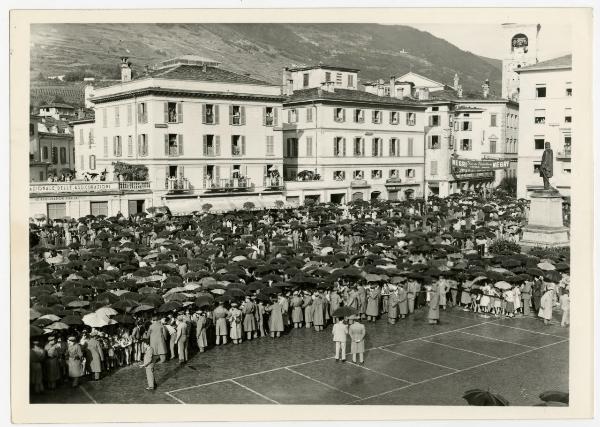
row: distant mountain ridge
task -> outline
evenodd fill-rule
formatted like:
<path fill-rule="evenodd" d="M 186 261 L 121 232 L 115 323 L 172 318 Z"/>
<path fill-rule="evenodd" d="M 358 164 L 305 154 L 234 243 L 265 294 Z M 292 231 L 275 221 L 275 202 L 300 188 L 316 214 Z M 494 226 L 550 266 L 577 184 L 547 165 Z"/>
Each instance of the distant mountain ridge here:
<path fill-rule="evenodd" d="M 484 80 L 489 78 L 493 92 L 501 93 L 501 70 L 500 61 L 479 56 L 462 50 L 442 39 L 408 26 L 368 24 L 193 24 L 32 24 L 31 51 L 31 79 L 68 74 L 77 81 L 83 75 L 101 78 L 114 78 L 118 75 L 119 56 L 128 55 L 135 71 L 142 74 L 144 66 L 181 55 L 192 54 L 211 58 L 221 62 L 223 68 L 281 85 L 281 70 L 287 66 L 310 65 L 320 63 L 360 69 L 359 79 L 363 82 L 380 78 L 386 79 L 412 71 L 449 85 L 453 82 L 454 73 L 458 73 L 464 90 L 479 91 Z"/>

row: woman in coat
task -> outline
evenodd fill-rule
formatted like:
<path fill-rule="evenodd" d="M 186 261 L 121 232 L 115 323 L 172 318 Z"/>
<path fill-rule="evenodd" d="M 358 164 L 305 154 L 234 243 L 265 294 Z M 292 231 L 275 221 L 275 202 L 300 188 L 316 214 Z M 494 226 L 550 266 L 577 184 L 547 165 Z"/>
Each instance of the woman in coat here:
<path fill-rule="evenodd" d="M 336 290 L 334 290 L 330 293 L 329 302 L 329 307 L 330 313 L 332 313 L 339 308 L 342 300 L 339 294 Z M 333 318 L 333 322 L 337 322 L 338 318 Z"/>
<path fill-rule="evenodd" d="M 449 289 L 446 282 L 443 278 L 444 277 L 440 277 L 437 286 L 438 286 L 439 300 L 439 304 L 442 308 L 444 310 L 446 309 L 446 305 L 447 303 L 446 299 L 446 295 Z"/>
<path fill-rule="evenodd" d="M 60 347 L 56 344 L 56 340 L 54 336 L 48 338 L 48 342 L 44 348 L 46 353 L 46 357 L 44 365 L 47 385 L 49 390 L 54 390 L 56 387 L 56 383 L 60 380 L 61 376 L 61 369 L 59 360 L 60 354 Z"/>
<path fill-rule="evenodd" d="M 81 346 L 76 341 L 75 336 L 70 336 L 68 339 L 68 347 L 66 356 L 67 360 L 68 370 L 69 377 L 72 378 L 72 386 L 77 387 L 79 383 L 79 378 L 83 376 L 83 352 Z"/>
<path fill-rule="evenodd" d="M 369 291 L 367 296 L 367 300 L 366 313 L 368 321 L 375 322 L 379 314 L 379 308 L 380 292 L 378 286 L 373 286 Z"/>
<path fill-rule="evenodd" d="M 281 305 L 277 300 L 278 299 L 273 299 L 271 305 L 265 307 L 265 311 L 270 314 L 269 319 L 269 326 L 270 334 L 272 338 L 279 337 L 284 330 L 283 317 L 283 309 Z"/>
<path fill-rule="evenodd" d="M 232 301 L 231 306 L 228 314 L 228 318 L 230 325 L 230 337 L 235 345 L 241 343 L 243 331 L 242 330 L 242 311 L 238 309 L 238 303 Z"/>
<path fill-rule="evenodd" d="M 305 326 L 306 328 L 310 328 L 312 324 L 313 320 L 313 309 L 312 305 L 313 301 L 312 298 L 308 292 L 305 292 L 305 295 L 303 301 L 304 316 Z"/>
<path fill-rule="evenodd" d="M 322 331 L 324 326 L 324 302 L 322 297 L 319 292 L 315 292 L 314 299 L 312 304 L 313 310 L 313 321 L 314 327 L 316 331 Z"/>
<path fill-rule="evenodd" d="M 246 297 L 244 302 L 241 307 L 241 310 L 243 314 L 243 329 L 246 333 L 247 340 L 251 340 L 253 337 L 256 338 L 257 330 L 256 320 L 255 315 L 256 305 L 251 301 L 250 297 Z"/>
<path fill-rule="evenodd" d="M 227 326 L 227 318 L 229 314 L 227 309 L 225 309 L 223 301 L 219 301 L 218 306 L 213 311 L 213 322 L 215 326 L 216 345 L 220 345 L 222 338 L 223 344 L 227 344 L 227 337 L 228 333 Z"/>
<path fill-rule="evenodd" d="M 398 300 L 398 310 L 400 315 L 402 319 L 404 319 L 408 313 L 408 299 L 407 292 L 404 287 L 403 285 L 400 285 L 397 290 Z"/>
<path fill-rule="evenodd" d="M 398 316 L 398 300 L 399 302 L 398 294 L 396 290 L 392 288 L 389 295 L 388 300 L 388 310 L 387 308 L 388 322 L 391 324 L 395 324 Z"/>
<path fill-rule="evenodd" d="M 381 290 L 381 311 L 382 315 L 387 313 L 387 309 L 389 294 L 390 294 L 389 285 L 386 283 L 384 283 Z"/>
<path fill-rule="evenodd" d="M 365 349 L 364 342 L 366 331 L 365 326 L 356 319 L 348 328 L 348 333 L 350 337 L 351 343 L 351 349 L 352 359 L 353 363 L 357 363 L 356 356 L 358 353 L 359 357 L 359 361 L 360 365 L 364 365 L 364 353 Z"/>
<path fill-rule="evenodd" d="M 438 288 L 435 286 L 431 289 L 429 305 L 428 318 L 429 324 L 439 324 L 439 293 Z"/>
<path fill-rule="evenodd" d="M 33 393 L 40 393 L 44 391 L 43 382 L 43 364 L 45 357 L 45 351 L 40 345 L 39 341 L 36 340 L 32 342 L 32 347 L 30 351 L 30 383 L 33 389 Z"/>
<path fill-rule="evenodd" d="M 544 318 L 544 324 L 547 326 L 552 318 L 553 300 L 553 289 L 548 289 L 542 296 L 540 300 L 540 308 L 537 316 Z"/>
<path fill-rule="evenodd" d="M 364 319 L 366 316 L 367 298 L 366 290 L 362 285 L 358 285 L 357 289 L 358 299 L 358 308 L 359 314 L 361 319 Z"/>
<path fill-rule="evenodd" d="M 196 320 L 196 338 L 199 352 L 204 352 L 206 347 L 208 346 L 207 331 L 208 319 L 205 312 L 201 311 Z"/>

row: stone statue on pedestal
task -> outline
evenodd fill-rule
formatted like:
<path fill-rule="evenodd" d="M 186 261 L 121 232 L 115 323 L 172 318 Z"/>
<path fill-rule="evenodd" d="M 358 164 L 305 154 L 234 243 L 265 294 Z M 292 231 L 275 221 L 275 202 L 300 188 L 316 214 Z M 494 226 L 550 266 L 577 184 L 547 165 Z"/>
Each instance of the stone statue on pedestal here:
<path fill-rule="evenodd" d="M 541 162 L 540 167 L 540 175 L 543 179 L 544 186 L 544 190 L 552 190 L 549 180 L 553 175 L 553 152 L 549 142 L 545 142 L 545 149 L 543 153 Z"/>

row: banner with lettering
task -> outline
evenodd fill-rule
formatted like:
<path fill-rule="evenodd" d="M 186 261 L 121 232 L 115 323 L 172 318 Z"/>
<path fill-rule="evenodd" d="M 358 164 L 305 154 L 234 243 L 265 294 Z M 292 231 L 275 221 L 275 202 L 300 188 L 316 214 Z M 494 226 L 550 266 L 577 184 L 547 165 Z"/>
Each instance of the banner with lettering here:
<path fill-rule="evenodd" d="M 468 159 L 452 158 L 451 163 L 452 170 L 458 173 L 463 173 L 481 171 L 490 171 L 498 169 L 504 169 L 510 167 L 510 160 L 493 160 L 489 159 L 483 160 L 472 160 Z"/>

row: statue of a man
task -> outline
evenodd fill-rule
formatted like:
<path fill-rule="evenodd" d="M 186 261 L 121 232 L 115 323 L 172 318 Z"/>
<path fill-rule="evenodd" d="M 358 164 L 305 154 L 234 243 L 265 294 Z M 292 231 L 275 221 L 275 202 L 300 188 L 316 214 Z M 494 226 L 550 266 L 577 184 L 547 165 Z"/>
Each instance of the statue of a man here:
<path fill-rule="evenodd" d="M 545 149 L 543 153 L 541 162 L 540 167 L 540 175 L 543 179 L 544 185 L 544 190 L 548 190 L 552 188 L 550 185 L 549 178 L 553 177 L 553 152 L 551 148 L 549 142 L 545 142 Z"/>

